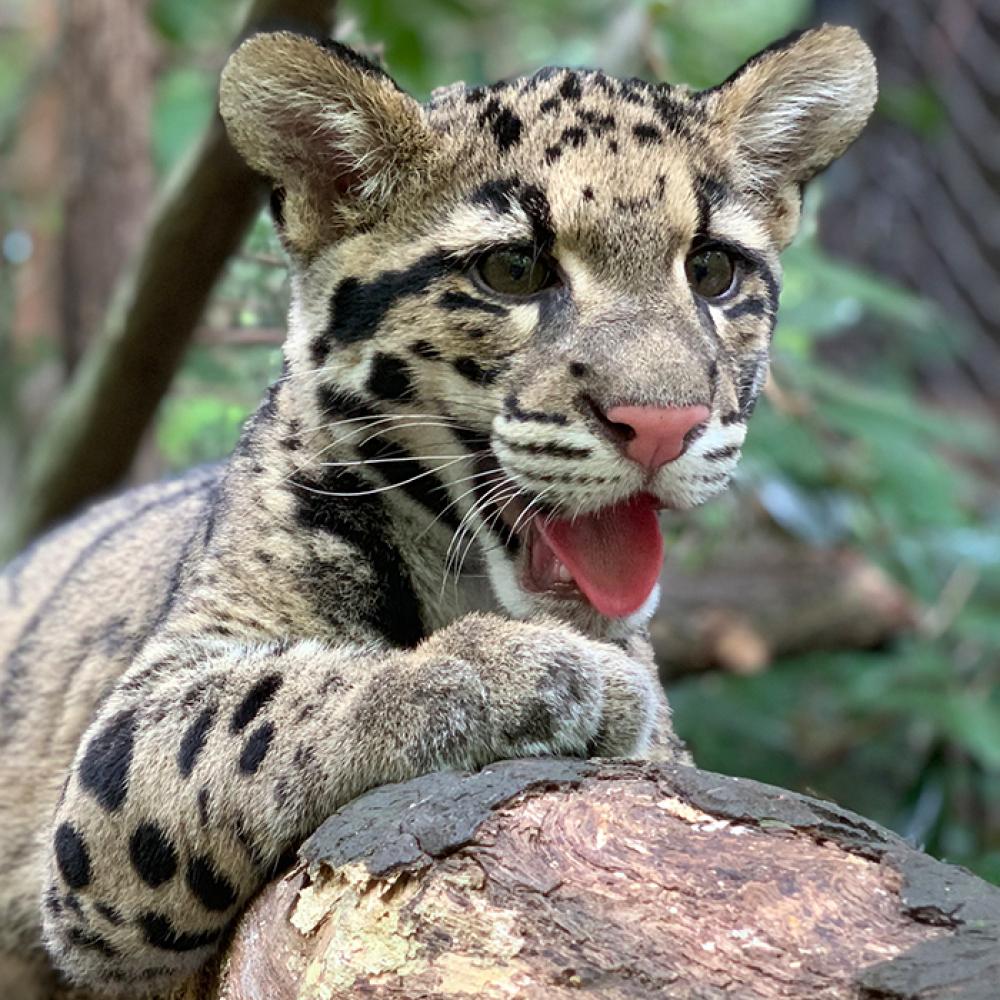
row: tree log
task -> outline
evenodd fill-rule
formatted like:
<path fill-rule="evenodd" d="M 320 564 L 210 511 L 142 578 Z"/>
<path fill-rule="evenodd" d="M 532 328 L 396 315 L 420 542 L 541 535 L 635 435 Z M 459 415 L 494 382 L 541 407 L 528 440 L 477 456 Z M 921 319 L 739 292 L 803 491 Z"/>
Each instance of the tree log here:
<path fill-rule="evenodd" d="M 682 767 L 619 761 L 532 760 L 503 762 L 475 774 L 439 773 L 367 793 L 330 818 L 303 847 L 297 865 L 263 891 L 238 924 L 226 956 L 184 993 L 184 1000 L 333 1000 L 361 995 L 376 998 L 551 998 L 568 997 L 776 1000 L 996 1000 L 1000 993 L 1000 890 L 917 851 L 884 828 L 825 802 L 750 781 Z"/>
<path fill-rule="evenodd" d="M 759 532 L 735 548 L 727 547 L 690 566 L 682 552 L 668 558 L 661 582 L 661 611 L 652 622 L 651 637 L 663 679 L 712 668 L 751 674 L 765 668 L 777 657 L 818 650 L 871 649 L 913 629 L 918 617 L 913 600 L 886 574 L 861 553 L 850 550 L 826 551 Z"/>

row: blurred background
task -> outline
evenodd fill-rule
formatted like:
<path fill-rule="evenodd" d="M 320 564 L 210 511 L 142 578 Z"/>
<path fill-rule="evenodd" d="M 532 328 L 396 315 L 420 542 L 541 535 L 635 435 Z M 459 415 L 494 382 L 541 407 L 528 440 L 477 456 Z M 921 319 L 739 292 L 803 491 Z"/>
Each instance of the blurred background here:
<path fill-rule="evenodd" d="M 326 30 L 383 58 L 400 83 L 421 98 L 456 78 L 475 84 L 553 64 L 600 66 L 611 72 L 703 86 L 720 81 L 746 56 L 792 29 L 824 20 L 856 24 L 876 51 L 883 85 L 876 119 L 847 157 L 810 189 L 802 236 L 789 252 L 771 383 L 753 421 L 741 473 L 730 495 L 689 516 L 664 518 L 670 539 L 665 600 L 653 634 L 680 730 L 703 767 L 752 777 L 830 798 L 891 826 L 925 848 L 1000 882 L 1000 0 L 648 0 L 632 3 L 573 0 L 357 0 L 335 4 L 302 0 L 104 0 L 0 0 L 0 543 L 8 556 L 49 523 L 117 484 L 149 480 L 225 454 L 278 366 L 287 296 L 284 267 L 264 207 L 266 193 L 227 150 L 213 109 L 218 71 L 239 36 L 255 26 Z"/>

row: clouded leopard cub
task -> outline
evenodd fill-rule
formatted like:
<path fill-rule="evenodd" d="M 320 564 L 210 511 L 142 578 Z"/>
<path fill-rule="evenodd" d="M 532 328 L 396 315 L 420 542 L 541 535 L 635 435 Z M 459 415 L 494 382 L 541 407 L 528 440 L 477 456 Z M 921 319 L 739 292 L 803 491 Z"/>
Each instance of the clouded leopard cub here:
<path fill-rule="evenodd" d="M 796 231 L 802 185 L 848 147 L 870 114 L 877 90 L 871 53 L 851 29 L 821 27 L 761 52 L 719 87 L 701 92 L 559 68 L 486 88 L 446 87 L 421 106 L 353 51 L 284 33 L 253 36 L 231 58 L 222 79 L 221 110 L 237 149 L 276 185 L 275 216 L 293 274 L 286 364 L 225 465 L 102 503 L 38 543 L 0 577 L 0 952 L 44 975 L 42 944 L 68 979 L 110 992 L 163 988 L 209 958 L 247 899 L 330 812 L 365 789 L 440 767 L 476 768 L 500 758 L 536 754 L 680 756 L 643 640 L 663 559 L 657 511 L 692 507 L 726 488 L 766 373 L 780 280 L 778 254 Z"/>

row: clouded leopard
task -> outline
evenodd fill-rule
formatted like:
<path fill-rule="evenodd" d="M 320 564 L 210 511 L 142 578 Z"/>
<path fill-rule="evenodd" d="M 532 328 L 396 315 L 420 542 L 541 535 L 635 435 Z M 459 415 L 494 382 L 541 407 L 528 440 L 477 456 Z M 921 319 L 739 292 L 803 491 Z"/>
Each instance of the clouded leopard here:
<path fill-rule="evenodd" d="M 274 217 L 290 263 L 292 296 L 284 367 L 225 464 L 104 501 L 38 542 L 0 576 L 0 969 L 42 981 L 50 970 L 102 992 L 158 990 L 192 972 L 212 954 L 247 900 L 330 812 L 365 789 L 440 767 L 477 768 L 503 757 L 541 754 L 682 756 L 644 641 L 663 559 L 657 512 L 696 506 L 727 487 L 766 373 L 780 285 L 779 255 L 797 229 L 802 186 L 853 142 L 873 108 L 877 84 L 871 53 L 852 30 L 826 26 L 786 40 L 755 56 L 721 85 L 702 92 L 580 70 L 550 68 L 489 87 L 447 86 L 421 106 L 378 67 L 346 48 L 285 33 L 254 35 L 230 59 L 221 82 L 221 111 L 237 150 L 274 184 Z"/>

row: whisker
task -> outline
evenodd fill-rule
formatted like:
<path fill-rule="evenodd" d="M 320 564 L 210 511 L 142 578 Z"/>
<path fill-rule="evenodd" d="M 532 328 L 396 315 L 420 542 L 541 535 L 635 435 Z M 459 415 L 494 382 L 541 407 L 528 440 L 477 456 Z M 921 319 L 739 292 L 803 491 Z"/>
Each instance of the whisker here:
<path fill-rule="evenodd" d="M 300 482 L 295 482 L 294 485 L 307 491 L 326 496 L 346 498 L 372 495 L 387 492 L 391 490 L 400 488 L 425 477 L 436 474 L 448 467 L 464 460 L 464 455 L 463 458 L 450 461 L 433 469 L 425 470 L 418 474 L 396 483 L 363 491 L 338 492 L 324 490 L 309 486 Z"/>

